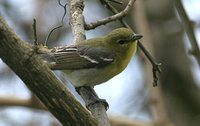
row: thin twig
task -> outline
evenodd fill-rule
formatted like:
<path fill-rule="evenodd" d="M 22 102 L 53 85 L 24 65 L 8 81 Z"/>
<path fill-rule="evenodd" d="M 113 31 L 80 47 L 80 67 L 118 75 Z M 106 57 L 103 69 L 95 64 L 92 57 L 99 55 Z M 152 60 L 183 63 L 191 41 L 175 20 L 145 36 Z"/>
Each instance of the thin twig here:
<path fill-rule="evenodd" d="M 116 9 L 114 8 L 116 7 L 111 6 L 113 5 L 109 3 L 108 0 L 100 0 L 100 2 L 106 6 L 110 11 L 111 9 L 111 12 L 115 14 L 119 13 L 120 12 Z M 130 29 L 132 28 L 125 22 L 123 18 L 119 18 L 121 19 L 118 19 L 123 26 Z"/>
<path fill-rule="evenodd" d="M 53 32 L 54 31 L 62 27 L 63 27 L 64 22 L 64 18 L 66 15 L 66 9 L 67 3 L 64 5 L 61 4 L 60 0 L 58 2 L 58 3 L 62 8 L 63 6 L 64 12 L 64 13 L 62 17 L 61 23 L 62 24 L 52 29 L 49 33 L 44 43 L 44 46 L 46 46 L 46 44 L 48 41 L 50 37 L 50 36 Z"/>
<path fill-rule="evenodd" d="M 38 45 L 37 38 L 36 25 L 36 19 L 33 19 L 33 28 L 34 40 L 34 45 L 37 46 Z"/>
<path fill-rule="evenodd" d="M 133 5 L 136 0 L 130 0 L 125 9 L 120 12 L 116 13 L 115 14 L 115 15 L 110 16 L 103 19 L 99 20 L 98 21 L 87 24 L 85 24 L 85 28 L 86 30 L 93 29 L 99 26 L 104 25 L 108 23 L 119 19 L 125 16 L 126 16 L 126 15 L 129 11 L 130 10 L 132 5 Z"/>
<path fill-rule="evenodd" d="M 161 67 L 160 69 L 161 63 L 157 63 L 153 58 L 151 54 L 147 51 L 140 41 L 138 41 L 138 45 L 142 51 L 143 51 L 145 55 L 149 60 L 153 68 L 152 69 L 154 81 L 153 82 L 153 86 L 157 86 L 158 76 L 157 78 L 157 73 L 160 73 L 161 71 Z M 111 12 L 115 14 L 119 13 L 120 12 L 107 1 L 109 0 L 99 0 L 103 3 L 102 4 L 106 5 L 106 6 L 110 11 L 111 9 Z M 119 19 L 119 20 L 123 26 L 131 29 L 131 28 L 123 19 Z"/>
<path fill-rule="evenodd" d="M 195 57 L 200 67 L 200 49 L 199 49 L 197 40 L 195 36 L 194 30 L 193 23 L 189 18 L 187 14 L 188 13 L 186 13 L 181 1 L 180 0 L 176 0 L 174 1 L 179 15 L 182 20 L 182 22 L 184 26 L 186 32 L 190 41 L 192 48 L 192 50 L 190 51 Z"/>
<path fill-rule="evenodd" d="M 152 56 L 145 48 L 140 41 L 138 41 L 138 45 L 144 53 L 145 55 L 148 59 L 149 60 L 153 67 L 152 69 L 154 81 L 153 80 L 153 85 L 154 87 L 157 86 L 158 79 L 157 74 L 157 73 L 161 73 L 161 67 L 160 69 L 161 63 L 157 63 Z"/>

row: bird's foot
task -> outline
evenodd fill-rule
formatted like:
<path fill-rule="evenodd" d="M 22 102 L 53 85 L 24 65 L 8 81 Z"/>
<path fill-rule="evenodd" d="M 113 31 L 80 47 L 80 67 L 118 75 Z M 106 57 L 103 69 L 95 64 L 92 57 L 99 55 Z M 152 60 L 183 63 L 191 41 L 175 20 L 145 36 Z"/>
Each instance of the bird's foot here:
<path fill-rule="evenodd" d="M 86 108 L 89 109 L 89 107 L 90 107 L 98 103 L 99 103 L 103 104 L 106 110 L 108 110 L 109 106 L 109 105 L 105 99 L 101 99 L 97 96 L 96 92 L 94 92 L 93 88 L 85 86 L 84 89 L 88 91 L 89 95 L 89 99 L 88 97 L 87 101 L 85 101 L 86 105 Z M 81 95 L 81 91 L 80 91 L 82 87 L 77 87 L 75 88 L 79 95 Z"/>
<path fill-rule="evenodd" d="M 95 104 L 99 103 L 103 104 L 106 110 L 108 110 L 109 106 L 108 102 L 104 99 L 94 98 L 96 99 L 91 100 L 90 102 L 86 104 L 86 108 L 90 109 L 89 108 L 89 107 L 94 105 Z"/>

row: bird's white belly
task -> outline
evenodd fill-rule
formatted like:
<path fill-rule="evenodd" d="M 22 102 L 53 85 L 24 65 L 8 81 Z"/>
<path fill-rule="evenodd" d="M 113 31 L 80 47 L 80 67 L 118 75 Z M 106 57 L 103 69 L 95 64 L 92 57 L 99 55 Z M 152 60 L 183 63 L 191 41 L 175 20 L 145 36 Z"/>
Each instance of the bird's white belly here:
<path fill-rule="evenodd" d="M 72 82 L 71 83 L 76 87 L 85 86 L 92 86 L 100 84 L 108 80 L 114 76 L 108 76 L 104 74 L 108 72 L 106 72 L 101 70 L 100 71 L 96 68 L 91 68 L 93 69 L 86 69 L 71 71 L 73 70 L 68 71 L 68 70 L 64 72 L 67 74 L 65 74 L 68 80 Z"/>

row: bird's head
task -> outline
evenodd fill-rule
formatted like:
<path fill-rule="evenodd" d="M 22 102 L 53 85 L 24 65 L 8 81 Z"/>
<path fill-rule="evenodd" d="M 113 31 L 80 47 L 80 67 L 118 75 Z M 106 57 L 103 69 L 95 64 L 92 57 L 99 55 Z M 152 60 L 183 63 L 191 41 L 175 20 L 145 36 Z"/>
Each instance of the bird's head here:
<path fill-rule="evenodd" d="M 123 55 L 123 54 L 125 55 L 130 53 L 131 55 L 136 51 L 137 45 L 137 39 L 138 41 L 141 37 L 142 39 L 142 35 L 136 34 L 133 33 L 133 31 L 127 28 L 119 28 L 117 29 L 116 29 L 112 31 L 105 37 L 105 41 L 107 44 L 107 45 L 111 46 L 110 48 L 117 53 L 119 53 Z"/>

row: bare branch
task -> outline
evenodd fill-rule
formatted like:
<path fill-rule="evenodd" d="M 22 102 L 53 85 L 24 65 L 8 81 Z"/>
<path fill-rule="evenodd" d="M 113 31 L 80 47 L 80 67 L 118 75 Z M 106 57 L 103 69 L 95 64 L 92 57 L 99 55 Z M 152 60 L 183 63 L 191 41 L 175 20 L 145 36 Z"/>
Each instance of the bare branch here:
<path fill-rule="evenodd" d="M 145 55 L 152 65 L 153 66 L 152 70 L 153 74 L 153 80 L 154 78 L 153 83 L 154 88 L 156 85 L 157 87 L 158 80 L 157 73 L 161 73 L 161 67 L 160 69 L 161 63 L 157 63 L 154 59 L 152 55 L 147 51 L 140 41 L 139 40 L 138 45 L 142 51 L 143 51 Z"/>
<path fill-rule="evenodd" d="M 41 105 L 41 103 L 37 98 L 36 100 L 31 98 L 27 99 L 29 98 L 23 99 L 18 97 L 8 96 L 0 96 L 0 107 L 11 107 L 13 106 L 26 107 L 31 109 L 35 109 L 39 110 L 48 111 L 45 106 L 44 107 L 42 103 Z M 154 123 L 147 123 L 143 122 L 130 119 L 129 119 L 126 117 L 118 117 L 109 115 L 109 121 L 111 122 L 112 126 L 123 126 L 121 125 L 126 126 L 153 126 L 152 124 Z"/>
<path fill-rule="evenodd" d="M 153 122 L 147 122 L 137 121 L 132 119 L 124 118 L 126 117 L 116 116 L 109 116 L 110 121 L 112 126 L 154 126 Z"/>
<path fill-rule="evenodd" d="M 37 46 L 38 45 L 37 38 L 37 34 L 36 23 L 36 19 L 33 19 L 33 28 L 34 40 L 34 45 Z"/>
<path fill-rule="evenodd" d="M 103 3 L 102 4 L 106 5 L 106 7 L 110 10 L 111 10 L 112 13 L 115 14 L 119 13 L 117 9 L 116 8 L 111 5 L 113 4 L 111 4 L 106 0 L 101 0 L 99 1 Z M 124 18 L 119 18 L 121 19 L 118 19 L 124 27 L 131 29 L 131 27 L 122 19 Z"/>
<path fill-rule="evenodd" d="M 186 32 L 190 41 L 192 48 L 192 50 L 190 51 L 195 57 L 197 61 L 199 66 L 200 66 L 200 49 L 199 49 L 197 40 L 195 36 L 193 24 L 192 20 L 191 22 L 182 4 L 181 0 L 175 0 L 174 3 L 175 1 L 175 5 L 177 9 L 179 15 L 182 20 L 182 22 L 184 26 Z"/>
<path fill-rule="evenodd" d="M 123 16 L 127 16 L 125 15 L 130 11 L 131 7 L 134 3 L 136 0 L 130 0 L 126 7 L 123 11 L 120 12 L 115 14 L 115 15 L 107 17 L 101 20 L 99 20 L 95 22 L 87 24 L 85 24 L 85 29 L 88 30 L 93 29 L 99 26 L 104 25 L 108 23 L 119 19 L 125 17 Z"/>
<path fill-rule="evenodd" d="M 83 13 L 84 6 L 83 1 L 84 0 L 69 0 L 70 12 L 70 22 L 72 30 L 73 38 L 74 36 L 73 41 L 75 43 L 77 43 L 81 41 L 86 39 L 84 28 L 84 17 L 82 13 Z"/>
<path fill-rule="evenodd" d="M 26 107 L 30 108 L 35 109 L 47 110 L 47 108 L 42 104 L 41 103 L 39 100 L 36 102 L 31 98 L 25 99 L 25 98 L 23 99 L 18 97 L 8 96 L 0 96 L 0 105 L 1 107 L 5 106 L 3 107 L 10 106 L 15 106 Z"/>

